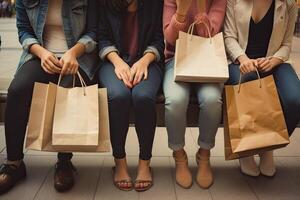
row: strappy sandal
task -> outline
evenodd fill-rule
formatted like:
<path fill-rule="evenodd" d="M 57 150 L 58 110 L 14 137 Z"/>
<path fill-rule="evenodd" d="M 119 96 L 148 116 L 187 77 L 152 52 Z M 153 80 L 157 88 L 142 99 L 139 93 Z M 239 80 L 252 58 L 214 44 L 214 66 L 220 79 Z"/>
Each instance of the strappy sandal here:
<path fill-rule="evenodd" d="M 134 181 L 134 187 L 135 191 L 140 192 L 144 192 L 150 189 L 153 185 L 153 180 L 138 180 L 138 179 Z M 153 174 L 150 166 L 150 171 L 152 179 L 153 179 Z M 136 185 L 143 185 L 143 186 L 143 187 L 136 187 Z M 146 186 L 145 188 L 144 185 L 146 185 Z"/>
<path fill-rule="evenodd" d="M 126 179 L 118 181 L 115 181 L 115 175 L 116 167 L 112 167 L 113 182 L 114 186 L 120 190 L 125 191 L 129 191 L 133 190 L 133 184 L 131 180 Z M 122 187 L 122 185 L 132 185 L 129 187 Z"/>

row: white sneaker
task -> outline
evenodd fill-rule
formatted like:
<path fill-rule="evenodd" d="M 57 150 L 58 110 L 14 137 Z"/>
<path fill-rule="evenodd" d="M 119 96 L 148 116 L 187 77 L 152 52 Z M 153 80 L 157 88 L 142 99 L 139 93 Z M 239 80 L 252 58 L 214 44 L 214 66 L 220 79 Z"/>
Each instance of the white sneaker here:
<path fill-rule="evenodd" d="M 274 176 L 276 172 L 276 168 L 274 162 L 273 151 L 268 151 L 259 155 L 260 157 L 260 166 L 259 166 L 261 173 L 265 176 L 272 177 Z"/>
<path fill-rule="evenodd" d="M 241 172 L 249 176 L 251 176 L 256 177 L 260 175 L 260 171 L 254 159 L 254 156 L 249 156 L 251 157 L 240 158 L 239 160 L 240 164 Z"/>

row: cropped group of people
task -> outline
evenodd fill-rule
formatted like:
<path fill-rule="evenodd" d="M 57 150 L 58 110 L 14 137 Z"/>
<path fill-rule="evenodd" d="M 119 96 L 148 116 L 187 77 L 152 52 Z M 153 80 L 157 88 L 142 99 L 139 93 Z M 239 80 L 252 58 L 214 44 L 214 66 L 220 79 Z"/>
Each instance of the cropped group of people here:
<path fill-rule="evenodd" d="M 289 60 L 296 18 L 296 5 L 294 0 L 206 0 L 206 11 L 201 13 L 196 0 L 76 0 L 71 1 L 61 0 L 16 0 L 17 24 L 20 42 L 24 49 L 14 78 L 8 90 L 5 124 L 5 130 L 7 153 L 7 161 L 0 167 L 0 194 L 8 191 L 17 183 L 27 176 L 24 162 L 23 146 L 33 89 L 34 82 L 57 82 L 60 74 L 69 75 L 80 71 L 87 83 L 97 83 L 108 90 L 110 136 L 115 164 L 113 168 L 113 183 L 120 190 L 129 191 L 133 189 L 144 192 L 153 186 L 153 177 L 150 163 L 156 124 L 156 97 L 162 86 L 165 97 L 165 118 L 168 137 L 168 146 L 173 152 L 176 167 L 175 180 L 182 188 L 190 188 L 194 181 L 188 165 L 188 158 L 185 150 L 186 114 L 191 92 L 195 91 L 200 108 L 199 121 L 199 135 L 198 140 L 199 150 L 195 152 L 198 169 L 195 180 L 200 187 L 206 189 L 212 185 L 214 180 L 213 173 L 210 163 L 210 151 L 215 145 L 215 136 L 222 117 L 222 96 L 224 84 L 218 83 L 187 83 L 174 81 L 174 59 L 176 42 L 180 31 L 187 32 L 190 25 L 196 21 L 194 34 L 203 37 L 209 37 L 209 31 L 212 36 L 223 31 L 226 51 L 228 56 L 230 77 L 227 83 L 233 85 L 239 82 L 240 73 L 244 74 L 243 82 L 257 79 L 256 70 L 264 77 L 270 75 L 274 76 L 289 133 L 291 136 L 300 120 L 300 82 Z M 136 180 L 131 179 L 127 166 L 125 144 L 129 126 L 129 115 L 131 108 L 134 113 L 136 130 L 140 149 Z M 55 167 L 54 185 L 57 191 L 63 192 L 71 189 L 74 184 L 74 167 L 71 162 L 72 154 L 60 152 Z M 272 151 L 261 153 L 259 167 L 252 156 L 240 159 L 241 172 L 251 176 L 274 176 L 276 171 Z"/>
<path fill-rule="evenodd" d="M 12 17 L 14 9 L 14 4 L 7 0 L 0 0 L 0 17 Z"/>

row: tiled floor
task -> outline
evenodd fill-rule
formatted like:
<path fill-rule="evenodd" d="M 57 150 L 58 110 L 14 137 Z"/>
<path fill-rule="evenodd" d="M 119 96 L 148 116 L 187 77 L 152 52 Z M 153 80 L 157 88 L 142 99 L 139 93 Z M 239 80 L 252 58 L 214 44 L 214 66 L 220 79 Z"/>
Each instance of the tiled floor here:
<path fill-rule="evenodd" d="M 56 193 L 53 187 L 53 173 L 56 156 L 54 153 L 46 153 L 24 150 L 25 154 L 25 160 L 27 164 L 28 176 L 26 180 L 18 185 L 9 193 L 0 197 L 1 200 L 91 200 L 111 200 L 116 199 L 133 200 L 137 199 L 146 200 L 150 199 L 157 200 L 197 200 L 195 199 L 213 200 L 300 200 L 300 129 L 296 130 L 289 146 L 281 150 L 276 151 L 277 175 L 273 179 L 263 177 L 255 178 L 246 177 L 240 173 L 237 161 L 224 161 L 224 153 L 223 130 L 219 129 L 216 141 L 216 146 L 212 152 L 212 164 L 215 177 L 215 184 L 208 190 L 200 189 L 195 183 L 190 190 L 184 190 L 177 186 L 174 180 L 174 162 L 171 156 L 171 152 L 167 146 L 167 136 L 165 128 L 157 128 L 153 151 L 152 165 L 154 177 L 154 186 L 151 190 L 144 193 L 128 192 L 122 192 L 118 190 L 113 186 L 111 178 L 111 168 L 113 164 L 113 160 L 109 153 L 101 154 L 92 154 L 76 153 L 73 160 L 78 170 L 78 174 L 76 178 L 76 184 L 73 190 L 64 194 Z M 0 19 L 0 34 L 2 37 L 2 49 L 0 52 L 0 90 L 7 89 L 8 85 L 12 78 L 21 52 L 21 48 L 16 39 L 15 19 L 7 20 Z M 126 147 L 128 156 L 128 160 L 132 177 L 135 177 L 136 167 L 138 156 L 138 144 L 134 129 L 130 128 Z M 189 158 L 190 166 L 194 175 L 197 169 L 194 157 L 197 147 L 198 128 L 188 128 L 186 136 L 186 148 Z M 292 56 L 293 61 L 299 76 L 300 74 L 300 39 L 295 38 Z M 0 125 L 0 163 L 5 159 L 5 152 L 4 127 Z"/>
<path fill-rule="evenodd" d="M 245 176 L 240 173 L 237 161 L 225 161 L 223 147 L 223 129 L 218 130 L 216 146 L 212 154 L 212 164 L 215 177 L 214 185 L 208 190 L 200 189 L 195 183 L 190 190 L 184 190 L 177 186 L 174 180 L 174 162 L 171 156 L 171 152 L 167 147 L 167 137 L 165 128 L 158 128 L 156 134 L 153 152 L 152 166 L 154 177 L 154 187 L 150 190 L 144 193 L 128 192 L 123 192 L 118 190 L 113 186 L 111 176 L 111 168 L 113 165 L 113 160 L 109 153 L 101 154 L 92 154 L 76 153 L 73 159 L 73 161 L 78 170 L 75 188 L 67 193 L 62 194 L 55 191 L 53 187 L 53 173 L 56 157 L 54 153 L 47 153 L 27 151 L 25 155 L 25 160 L 27 164 L 28 174 L 27 179 L 6 195 L 0 197 L 1 200 L 38 200 L 103 200 L 124 199 L 132 200 L 137 199 L 146 200 L 150 199 L 157 200 L 195 200 L 193 199 L 226 200 L 257 200 L 300 200 L 300 151 L 299 147 L 300 141 L 300 128 L 295 132 L 291 143 L 287 148 L 276 151 L 277 175 L 273 178 L 268 178 L 262 177 L 256 178 L 252 178 Z M 134 128 L 130 128 L 127 144 L 128 161 L 132 177 L 135 177 L 136 167 L 138 156 L 138 145 Z M 197 134 L 198 130 L 194 128 L 188 128 L 186 136 L 187 148 L 186 148 L 189 158 L 190 166 L 194 175 L 196 174 L 197 167 L 194 159 L 194 155 L 197 149 Z M 0 128 L 0 148 L 2 151 L 0 154 L 0 161 L 5 158 L 4 130 L 2 125 Z"/>

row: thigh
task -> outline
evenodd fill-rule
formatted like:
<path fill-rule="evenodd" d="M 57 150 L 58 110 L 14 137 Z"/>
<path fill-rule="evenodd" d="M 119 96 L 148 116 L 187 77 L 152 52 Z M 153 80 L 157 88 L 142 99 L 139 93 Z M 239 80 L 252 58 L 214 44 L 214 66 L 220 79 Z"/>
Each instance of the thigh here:
<path fill-rule="evenodd" d="M 236 64 L 230 64 L 229 67 L 229 78 L 227 82 L 226 81 L 226 85 L 235 85 L 239 84 L 240 76 L 241 76 L 240 69 L 240 65 Z M 256 72 L 253 72 L 245 74 L 242 77 L 242 83 L 254 80 L 256 80 L 258 77 Z"/>
<path fill-rule="evenodd" d="M 121 96 L 125 97 L 131 95 L 131 90 L 125 86 L 125 85 L 123 81 L 118 79 L 116 75 L 114 70 L 114 66 L 109 62 L 105 62 L 101 64 L 98 76 L 100 86 L 107 88 L 108 92 L 108 96 L 109 100 L 112 100 L 117 97 Z"/>
<path fill-rule="evenodd" d="M 298 77 L 295 71 L 291 65 L 286 63 L 285 63 L 278 66 L 273 70 L 273 74 L 274 78 L 279 94 L 281 98 L 288 98 L 292 96 L 295 97 L 295 95 L 299 97 L 297 98 L 300 98 L 300 82 Z"/>
<path fill-rule="evenodd" d="M 20 91 L 28 89 L 33 88 L 35 82 L 46 83 L 53 82 L 57 82 L 58 78 L 58 74 L 49 74 L 47 73 L 42 69 L 40 59 L 34 59 L 27 62 L 19 69 L 18 69 L 10 86 L 10 89 L 16 89 Z"/>
<path fill-rule="evenodd" d="M 162 79 L 162 72 L 158 64 L 156 63 L 152 63 L 148 68 L 148 76 L 147 80 L 144 80 L 142 81 L 132 89 L 132 93 L 133 97 L 146 97 L 154 101 L 156 101 L 157 96 L 158 92 L 161 87 Z"/>
<path fill-rule="evenodd" d="M 167 63 L 166 67 L 166 71 L 164 75 L 163 85 L 163 89 L 166 100 L 166 103 L 169 103 L 174 101 L 175 100 L 185 99 L 185 101 L 189 101 L 190 94 L 190 90 L 191 86 L 189 83 L 179 82 L 175 82 L 174 79 L 174 59 Z"/>

